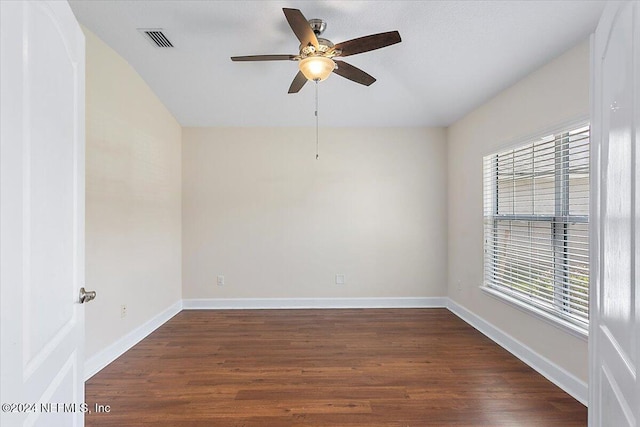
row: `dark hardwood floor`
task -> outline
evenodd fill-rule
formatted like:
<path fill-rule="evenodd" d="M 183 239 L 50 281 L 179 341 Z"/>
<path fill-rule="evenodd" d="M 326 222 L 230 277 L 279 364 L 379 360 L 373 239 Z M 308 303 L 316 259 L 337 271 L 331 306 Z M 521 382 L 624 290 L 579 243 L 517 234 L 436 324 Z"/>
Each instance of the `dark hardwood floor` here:
<path fill-rule="evenodd" d="M 586 408 L 526 365 L 445 309 L 342 309 L 337 310 L 183 311 L 89 380 L 86 384 L 86 401 L 92 408 L 95 403 L 110 406 L 110 412 L 86 414 L 86 426 L 92 426 L 261 426 L 403 427 L 410 426 L 587 426 Z"/>

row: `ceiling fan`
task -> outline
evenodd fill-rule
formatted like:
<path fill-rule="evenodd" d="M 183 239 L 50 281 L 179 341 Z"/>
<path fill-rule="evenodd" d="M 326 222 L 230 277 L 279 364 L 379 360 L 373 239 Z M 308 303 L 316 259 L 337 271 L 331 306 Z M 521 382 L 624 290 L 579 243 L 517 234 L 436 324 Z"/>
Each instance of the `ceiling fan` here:
<path fill-rule="evenodd" d="M 355 82 L 368 86 L 375 82 L 375 78 L 362 70 L 343 61 L 334 59 L 366 52 L 381 48 L 401 42 L 401 38 L 398 31 L 393 31 L 369 35 L 335 44 L 328 40 L 320 37 L 326 28 L 326 22 L 320 19 L 307 20 L 299 9 L 282 8 L 286 19 L 300 42 L 299 54 L 295 55 L 278 54 L 264 55 L 238 56 L 231 57 L 231 61 L 273 61 L 282 60 L 299 61 L 299 70 L 289 88 L 288 93 L 298 93 L 308 80 L 319 82 L 326 79 L 332 72 Z"/>

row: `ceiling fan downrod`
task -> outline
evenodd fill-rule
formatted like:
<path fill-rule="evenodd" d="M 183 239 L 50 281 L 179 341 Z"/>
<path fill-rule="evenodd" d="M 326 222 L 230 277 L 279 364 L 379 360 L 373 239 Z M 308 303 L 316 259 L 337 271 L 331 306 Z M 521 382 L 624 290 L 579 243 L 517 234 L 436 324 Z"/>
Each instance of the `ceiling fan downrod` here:
<path fill-rule="evenodd" d="M 315 18 L 313 19 L 308 20 L 308 22 L 316 36 L 318 36 L 322 34 L 326 29 L 327 24 L 325 20 Z"/>

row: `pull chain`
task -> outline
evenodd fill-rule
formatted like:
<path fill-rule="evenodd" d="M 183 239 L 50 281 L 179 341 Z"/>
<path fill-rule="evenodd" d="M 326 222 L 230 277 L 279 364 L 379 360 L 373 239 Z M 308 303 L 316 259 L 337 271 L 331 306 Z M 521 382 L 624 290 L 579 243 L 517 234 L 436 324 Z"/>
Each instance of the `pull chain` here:
<path fill-rule="evenodd" d="M 319 127 L 318 106 L 318 80 L 315 80 L 315 107 L 316 129 L 316 160 L 320 159 L 319 158 Z"/>

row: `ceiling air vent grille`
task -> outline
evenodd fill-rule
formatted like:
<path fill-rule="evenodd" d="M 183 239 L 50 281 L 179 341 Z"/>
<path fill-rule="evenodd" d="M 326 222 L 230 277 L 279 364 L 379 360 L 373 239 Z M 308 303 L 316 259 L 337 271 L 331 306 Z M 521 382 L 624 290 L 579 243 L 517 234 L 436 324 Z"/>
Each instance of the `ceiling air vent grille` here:
<path fill-rule="evenodd" d="M 174 47 L 170 40 L 166 36 L 163 32 L 163 29 L 138 29 L 150 42 L 157 47 L 166 48 L 170 48 Z"/>

